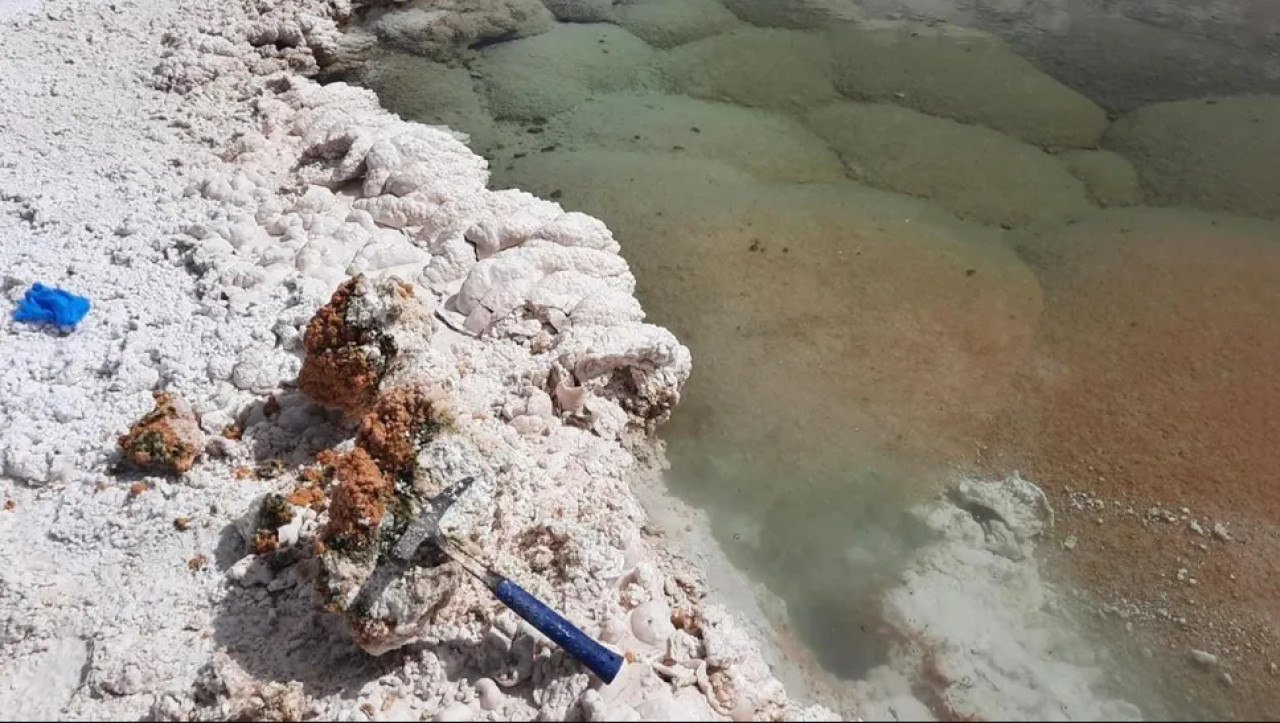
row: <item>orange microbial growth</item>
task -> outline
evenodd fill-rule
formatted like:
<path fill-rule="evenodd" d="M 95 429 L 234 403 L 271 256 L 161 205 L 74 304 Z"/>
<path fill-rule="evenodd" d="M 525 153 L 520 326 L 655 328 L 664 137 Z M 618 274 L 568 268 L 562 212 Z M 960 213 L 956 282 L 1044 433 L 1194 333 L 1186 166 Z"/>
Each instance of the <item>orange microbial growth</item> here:
<path fill-rule="evenodd" d="M 407 386 L 394 389 L 380 397 L 375 407 L 362 419 L 356 439 L 357 445 L 368 452 L 377 462 L 385 474 L 396 476 L 412 464 L 421 445 L 444 427 L 452 423 L 452 416 L 445 408 L 444 395 L 440 390 L 418 386 Z"/>
<path fill-rule="evenodd" d="M 1268 483 L 1280 466 L 1279 377 L 1274 373 L 1280 338 L 1274 310 L 1280 305 L 1280 244 L 1251 224 L 1189 214 L 1147 210 L 1118 212 L 1058 232 L 1045 242 L 1029 241 L 1022 252 L 1044 288 L 1044 309 L 1038 334 L 1039 361 L 1021 378 L 1022 403 L 1004 414 L 990 436 L 982 465 L 996 473 L 1017 468 L 1063 502 L 1057 536 L 1074 535 L 1083 543 L 1069 554 L 1047 545 L 1044 554 L 1067 569 L 1073 583 L 1107 602 L 1167 612 L 1167 619 L 1117 633 L 1149 649 L 1212 650 L 1229 661 L 1231 688 L 1178 656 L 1166 666 L 1170 689 L 1218 710 L 1195 716 L 1249 719 L 1268 716 L 1280 706 L 1280 689 L 1268 667 L 1280 606 L 1280 578 L 1272 574 L 1280 540 L 1271 531 L 1280 514 L 1280 486 Z M 1229 522 L 1234 542 L 1190 532 L 1186 518 L 1166 523 L 1147 520 L 1147 509 L 1186 509 L 1208 529 L 1208 520 Z M 1073 511 L 1067 490 L 1088 490 L 1106 509 Z M 1199 583 L 1193 586 L 1171 576 L 1184 566 Z"/>
<path fill-rule="evenodd" d="M 329 519 L 322 536 L 326 546 L 331 548 L 345 544 L 361 546 L 369 541 L 369 532 L 377 527 L 393 492 L 393 485 L 390 479 L 384 476 L 373 459 L 365 450 L 358 448 L 348 453 L 338 453 L 328 449 L 317 456 L 321 463 L 333 469 L 338 485 L 329 505 Z"/>
<path fill-rule="evenodd" d="M 285 499 L 289 504 L 299 507 L 306 507 L 316 511 L 321 511 L 328 505 L 328 498 L 320 487 L 309 484 L 305 484 L 297 487 L 287 495 Z"/>
<path fill-rule="evenodd" d="M 381 359 L 372 358 L 367 346 L 374 342 L 372 335 L 347 323 L 346 316 L 349 296 L 362 277 L 356 276 L 339 285 L 328 304 L 320 308 L 309 322 L 303 340 L 306 357 L 298 378 L 299 388 L 311 398 L 323 404 L 341 409 L 350 417 L 357 417 L 374 404 L 382 372 Z"/>
<path fill-rule="evenodd" d="M 119 437 L 118 444 L 126 459 L 141 468 L 179 474 L 184 473 L 191 468 L 200 451 L 198 425 L 192 412 L 174 396 L 166 392 L 152 392 L 156 407 L 132 426 L 128 433 Z"/>

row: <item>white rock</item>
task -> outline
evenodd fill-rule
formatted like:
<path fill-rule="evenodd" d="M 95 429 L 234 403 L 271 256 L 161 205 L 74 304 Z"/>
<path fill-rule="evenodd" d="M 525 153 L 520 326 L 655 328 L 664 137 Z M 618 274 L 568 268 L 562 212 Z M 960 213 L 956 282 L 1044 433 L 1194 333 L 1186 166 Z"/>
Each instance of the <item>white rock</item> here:
<path fill-rule="evenodd" d="M 654 599 L 640 605 L 631 612 L 631 629 L 636 638 L 645 643 L 657 646 L 665 645 L 666 640 L 676 631 L 670 619 L 671 610 L 663 599 Z"/>
<path fill-rule="evenodd" d="M 266 562 L 255 555 L 249 555 L 240 559 L 229 568 L 226 574 L 227 578 L 237 582 L 244 587 L 251 587 L 265 585 L 274 578 L 274 573 Z"/>
<path fill-rule="evenodd" d="M 544 417 L 525 414 L 517 416 L 510 421 L 510 425 L 522 435 L 529 436 L 537 436 L 542 434 L 547 430 L 548 421 Z"/>
<path fill-rule="evenodd" d="M 1208 652 L 1196 649 L 1191 649 L 1190 654 L 1191 660 L 1197 664 L 1207 667 L 1212 667 L 1217 665 L 1218 659 L 1216 655 Z"/>
<path fill-rule="evenodd" d="M 491 679 L 486 677 L 476 681 L 475 686 L 478 701 L 482 710 L 489 711 L 494 711 L 498 710 L 502 707 L 505 697 L 502 693 L 496 682 Z"/>
<path fill-rule="evenodd" d="M 554 418 L 554 406 L 550 395 L 541 389 L 531 387 L 528 391 L 528 396 L 525 409 L 527 414 L 550 418 Z"/>

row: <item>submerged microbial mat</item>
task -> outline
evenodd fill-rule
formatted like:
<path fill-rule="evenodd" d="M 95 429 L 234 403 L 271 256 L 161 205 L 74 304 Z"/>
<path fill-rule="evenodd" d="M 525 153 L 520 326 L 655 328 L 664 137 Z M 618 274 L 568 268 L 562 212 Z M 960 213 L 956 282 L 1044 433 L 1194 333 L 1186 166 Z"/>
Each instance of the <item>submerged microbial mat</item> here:
<path fill-rule="evenodd" d="M 380 44 L 372 61 L 331 77 L 368 86 L 404 118 L 453 127 L 490 161 L 494 187 L 521 189 L 605 220 L 621 244 L 649 319 L 670 328 L 694 352 L 694 373 L 671 423 L 665 426 L 671 491 L 707 512 L 716 538 L 733 563 L 768 589 L 763 604 L 781 644 L 841 684 L 873 680 L 906 641 L 879 608 L 938 535 L 909 512 L 963 474 L 1000 479 L 1015 472 L 1046 489 L 1058 514 L 1038 553 L 1089 620 L 1059 660 L 1025 674 L 1051 680 L 1055 665 L 1120 667 L 1106 655 L 1135 655 L 1147 671 L 1129 697 L 1148 717 L 1262 714 L 1278 705 L 1269 650 L 1277 630 L 1275 567 L 1280 490 L 1264 481 L 1280 471 L 1279 382 L 1271 366 L 1280 352 L 1280 166 L 1280 96 L 1192 97 L 1120 110 L 1105 92 L 1091 96 L 1063 84 L 993 35 L 947 23 L 876 20 L 813 10 L 825 4 L 702 0 L 639 0 L 627 3 L 546 3 L 561 19 L 532 14 L 460 50 L 414 28 L 414 7 L 360 18 Z M 966 673 L 942 669 L 938 696 L 912 691 L 934 717 L 956 712 L 945 699 Z M 1126 641 L 1086 661 L 1095 633 Z M 1036 605 L 1037 588 L 1005 590 Z M 1212 651 L 1217 663 L 1207 668 L 1189 651 Z M 956 628 L 979 624 L 956 613 Z"/>

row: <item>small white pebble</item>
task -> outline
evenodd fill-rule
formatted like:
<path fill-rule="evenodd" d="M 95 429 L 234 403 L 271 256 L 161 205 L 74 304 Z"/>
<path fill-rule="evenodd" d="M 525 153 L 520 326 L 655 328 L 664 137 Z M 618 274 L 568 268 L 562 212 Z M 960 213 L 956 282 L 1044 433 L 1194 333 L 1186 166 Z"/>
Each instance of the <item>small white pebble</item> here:
<path fill-rule="evenodd" d="M 482 709 L 488 711 L 494 711 L 501 707 L 503 699 L 503 695 L 496 682 L 490 678 L 482 678 L 475 682 L 475 687 L 479 703 Z"/>
<path fill-rule="evenodd" d="M 1190 656 L 1193 662 L 1206 667 L 1212 667 L 1216 665 L 1218 661 L 1217 656 L 1208 652 L 1196 649 L 1190 649 Z"/>

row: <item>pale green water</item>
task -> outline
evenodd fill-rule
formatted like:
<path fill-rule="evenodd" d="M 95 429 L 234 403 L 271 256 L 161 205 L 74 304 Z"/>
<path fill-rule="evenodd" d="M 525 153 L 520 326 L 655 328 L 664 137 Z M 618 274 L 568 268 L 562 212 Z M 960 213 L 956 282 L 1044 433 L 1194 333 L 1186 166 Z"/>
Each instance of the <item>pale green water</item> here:
<path fill-rule="evenodd" d="M 715 534 L 733 561 L 788 604 L 786 624 L 831 674 L 854 681 L 885 660 L 888 642 L 875 615 L 875 598 L 925 536 L 904 511 L 934 494 L 959 470 L 1033 470 L 1048 487 L 1074 482 L 1078 459 L 1092 451 L 1111 461 L 1127 450 L 1151 464 L 1148 443 L 1107 422 L 1116 367 L 1107 363 L 1118 343 L 1134 343 L 1118 368 L 1141 380 L 1146 359 L 1168 359 L 1167 350 L 1135 337 L 1138 321 L 1112 319 L 1168 292 L 1164 282 L 1221 255 L 1203 241 L 1239 243 L 1251 269 L 1276 258 L 1253 239 L 1280 239 L 1278 224 L 1135 206 L 1178 204 L 1263 218 L 1280 218 L 1280 173 L 1262 149 L 1280 149 L 1280 101 L 1264 98 L 1144 111 L 1111 123 L 1134 77 L 1089 73 L 1089 61 L 1060 73 L 1110 106 L 1111 114 L 991 38 L 933 24 L 880 26 L 788 20 L 783 28 L 750 26 L 712 0 L 621 4 L 611 23 L 559 24 L 526 38 L 486 44 L 449 63 L 393 51 L 348 78 L 377 89 L 387 107 L 417 121 L 448 124 L 472 135 L 472 146 L 492 160 L 494 187 L 519 187 L 604 219 L 621 242 L 651 321 L 670 327 L 694 352 L 695 372 L 673 421 L 660 433 L 669 443 L 671 490 L 710 513 Z M 1280 333 L 1250 306 L 1224 334 L 1254 336 L 1258 352 L 1236 369 L 1243 379 L 1268 379 L 1265 362 Z M 1196 334 L 1219 323 L 1211 318 L 1161 328 L 1168 315 L 1149 316 L 1176 350 L 1213 348 Z M 1271 283 L 1230 270 L 1206 277 L 1261 309 L 1271 302 L 1251 291 Z M 1113 266 L 1152 288 L 1129 298 L 1108 281 Z M 1162 402 L 1137 391 L 1123 403 L 1154 420 Z M 1244 469 L 1280 462 L 1253 447 L 1232 457 Z M 1173 78 L 1147 95 L 1178 98 L 1194 85 Z M 1070 43 L 1060 39 L 1040 55 L 1057 58 Z M 1159 495 L 1137 476 L 1134 494 Z M 1280 401 L 1273 388 L 1249 403 Z M 1153 473 L 1162 484 L 1182 472 Z"/>

